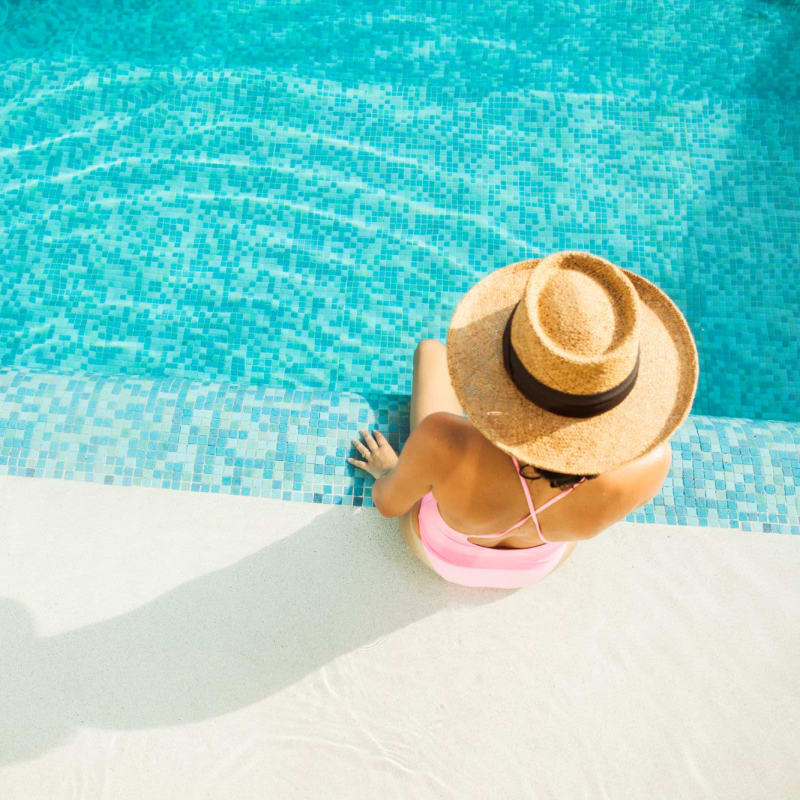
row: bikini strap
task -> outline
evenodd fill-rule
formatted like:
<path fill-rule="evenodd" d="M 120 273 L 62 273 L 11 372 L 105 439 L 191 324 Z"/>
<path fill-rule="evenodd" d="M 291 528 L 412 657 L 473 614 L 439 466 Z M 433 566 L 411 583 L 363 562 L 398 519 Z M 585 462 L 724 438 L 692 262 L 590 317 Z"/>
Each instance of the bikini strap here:
<path fill-rule="evenodd" d="M 534 522 L 538 535 L 543 541 L 548 542 L 548 540 L 543 536 L 536 512 L 540 513 L 571 492 L 586 480 L 585 476 L 579 481 L 563 490 L 558 494 L 540 506 L 538 510 L 534 508 L 528 484 L 525 478 L 519 471 L 519 464 L 516 458 L 512 455 L 511 457 L 514 463 L 517 473 L 520 478 L 530 512 L 530 517 Z"/>
<path fill-rule="evenodd" d="M 520 526 L 530 518 L 533 520 L 538 534 L 543 541 L 548 542 L 541 530 L 537 515 L 537 511 L 533 505 L 528 484 L 525 478 L 519 471 L 519 464 L 516 458 L 512 455 L 511 457 L 514 463 L 515 469 L 521 481 L 530 513 L 509 528 L 501 533 L 495 534 L 473 535 L 470 538 L 497 538 L 504 535 Z M 568 494 L 587 479 L 584 477 L 579 481 L 565 489 L 538 508 L 538 512 L 541 512 Z"/>
<path fill-rule="evenodd" d="M 538 521 L 535 516 L 535 513 L 530 513 L 501 533 L 472 536 L 471 538 L 498 538 L 504 536 L 511 531 L 519 527 L 527 521 L 531 517 L 533 518 L 538 531 L 539 530 Z M 525 490 L 529 508 L 533 512 L 533 508 L 530 496 L 526 482 L 522 478 L 523 486 Z M 515 467 L 518 473 L 518 463 L 514 458 Z"/>
<path fill-rule="evenodd" d="M 497 538 L 505 535 L 511 531 L 517 528 L 527 521 L 530 515 L 528 514 L 520 520 L 501 533 L 492 534 L 474 535 L 470 535 L 470 538 Z"/>
<path fill-rule="evenodd" d="M 564 490 L 546 502 L 539 507 L 538 512 L 541 512 L 571 492 L 586 480 L 585 476 L 581 478 L 582 479 Z"/>
<path fill-rule="evenodd" d="M 530 512 L 530 517 L 534 522 L 538 535 L 542 538 L 541 530 L 535 510 L 532 501 L 529 488 L 526 480 L 524 476 L 522 476 L 519 470 L 519 464 L 516 458 L 512 454 L 511 457 L 514 464 L 515 470 L 522 484 L 522 486 Z"/>

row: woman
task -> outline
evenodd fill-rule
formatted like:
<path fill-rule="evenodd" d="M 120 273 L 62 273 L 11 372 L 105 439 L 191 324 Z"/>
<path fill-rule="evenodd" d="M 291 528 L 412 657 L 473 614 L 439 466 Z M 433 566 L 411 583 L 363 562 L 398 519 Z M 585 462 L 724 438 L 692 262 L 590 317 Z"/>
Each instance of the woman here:
<path fill-rule="evenodd" d="M 399 458 L 380 432 L 361 431 L 365 441 L 352 440 L 362 458 L 347 461 L 374 475 L 373 502 L 385 517 L 401 516 L 405 538 L 419 558 L 446 580 L 464 585 L 515 588 L 541 580 L 563 562 L 578 542 L 593 537 L 657 495 L 670 468 L 669 438 L 689 414 L 696 389 L 699 370 L 696 347 L 687 323 L 673 302 L 651 282 L 592 254 L 568 251 L 513 264 L 490 273 L 467 292 L 454 313 L 445 346 L 434 340 L 423 340 L 415 352 L 409 437 Z"/>

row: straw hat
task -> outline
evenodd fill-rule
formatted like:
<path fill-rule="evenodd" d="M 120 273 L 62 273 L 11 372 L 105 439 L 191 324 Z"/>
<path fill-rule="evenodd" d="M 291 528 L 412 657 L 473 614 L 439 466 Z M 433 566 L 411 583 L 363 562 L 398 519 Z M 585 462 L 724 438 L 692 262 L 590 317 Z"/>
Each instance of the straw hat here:
<path fill-rule="evenodd" d="M 600 474 L 635 460 L 669 438 L 689 414 L 697 385 L 699 370 L 696 346 L 685 318 L 669 297 L 648 280 L 588 252 L 562 251 L 543 258 L 517 262 L 492 272 L 467 291 L 457 306 L 448 329 L 446 351 L 450 378 L 461 406 L 476 428 L 500 449 L 535 467 L 570 474 Z"/>

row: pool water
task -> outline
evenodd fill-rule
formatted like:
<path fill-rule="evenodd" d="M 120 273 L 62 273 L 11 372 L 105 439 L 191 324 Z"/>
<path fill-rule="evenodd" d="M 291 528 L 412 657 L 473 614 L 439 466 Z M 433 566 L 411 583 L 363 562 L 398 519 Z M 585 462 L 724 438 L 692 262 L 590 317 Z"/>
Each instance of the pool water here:
<path fill-rule="evenodd" d="M 29 474 L 147 482 L 204 490 L 242 490 L 248 468 L 287 499 L 340 499 L 354 477 L 344 467 L 343 433 L 366 419 L 384 422 L 402 440 L 413 349 L 420 338 L 444 338 L 452 311 L 467 288 L 494 268 L 561 249 L 588 249 L 654 281 L 674 298 L 695 332 L 702 366 L 693 424 L 700 430 L 718 430 L 700 417 L 764 420 L 774 470 L 789 493 L 767 512 L 800 522 L 795 506 L 800 293 L 794 276 L 800 259 L 800 4 L 773 1 L 560 3 L 199 2 L 0 1 L 0 333 L 6 469 Z M 725 503 L 751 502 L 743 486 L 710 471 Z M 736 461 L 742 442 L 737 434 L 715 440 L 730 463 L 761 464 L 760 457 Z M 707 441 L 694 429 L 683 442 L 701 453 Z"/>
<path fill-rule="evenodd" d="M 695 412 L 709 415 L 797 420 L 800 293 L 794 277 L 800 257 L 800 5 L 774 2 L 692 3 L 374 3 L 174 2 L 106 4 L 73 1 L 3 3 L 0 162 L 3 187 L 0 220 L 0 364 L 46 370 L 223 380 L 277 386 L 410 393 L 409 359 L 417 339 L 444 336 L 455 302 L 473 282 L 506 263 L 566 248 L 591 250 L 656 282 L 674 298 L 697 335 L 702 371 Z"/>

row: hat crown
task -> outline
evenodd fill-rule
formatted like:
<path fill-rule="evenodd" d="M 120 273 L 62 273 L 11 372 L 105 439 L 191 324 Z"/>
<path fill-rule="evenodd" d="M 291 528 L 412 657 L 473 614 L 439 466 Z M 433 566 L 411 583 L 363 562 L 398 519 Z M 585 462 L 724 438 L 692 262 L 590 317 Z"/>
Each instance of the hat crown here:
<path fill-rule="evenodd" d="M 526 285 L 519 311 L 514 318 L 511 329 L 511 342 L 522 363 L 531 375 L 549 387 L 572 394 L 593 394 L 609 390 L 624 380 L 635 366 L 638 352 L 640 315 L 637 293 L 631 282 L 619 268 L 602 258 L 580 251 L 564 251 L 546 257 L 533 269 Z"/>

